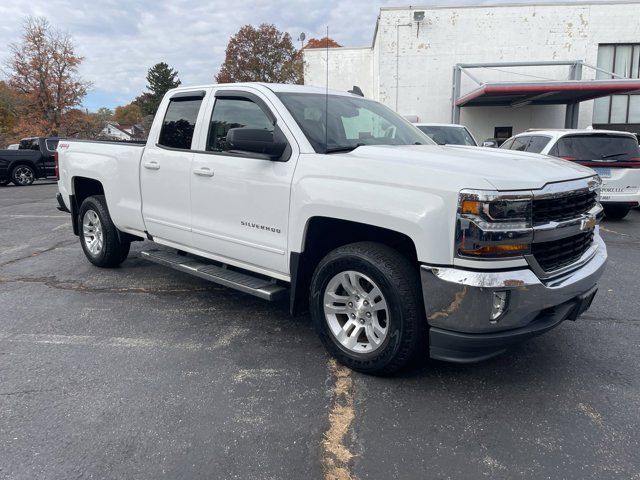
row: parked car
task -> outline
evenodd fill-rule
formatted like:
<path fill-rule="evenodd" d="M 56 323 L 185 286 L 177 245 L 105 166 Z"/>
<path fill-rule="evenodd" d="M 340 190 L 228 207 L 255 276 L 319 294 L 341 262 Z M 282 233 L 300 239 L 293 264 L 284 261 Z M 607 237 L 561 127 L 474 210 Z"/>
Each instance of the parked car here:
<path fill-rule="evenodd" d="M 426 134 L 439 145 L 457 145 L 478 146 L 478 144 L 473 136 L 465 126 L 457 124 L 422 123 L 421 123 L 413 123 L 416 127 Z"/>
<path fill-rule="evenodd" d="M 625 218 L 631 208 L 640 206 L 640 149 L 636 137 L 633 133 L 590 129 L 588 130 L 540 130 L 524 132 L 506 141 L 500 148 L 546 154 L 565 159 L 594 169 L 602 179 L 601 200 L 606 216 L 613 219 Z"/>
<path fill-rule="evenodd" d="M 59 139 L 57 138 L 34 137 L 22 139 L 20 142 L 17 149 L 0 150 L 0 185 L 6 185 L 11 182 L 18 186 L 24 186 L 31 185 L 36 179 L 43 178 L 57 177 L 55 154 Z"/>
<path fill-rule="evenodd" d="M 483 141 L 482 145 L 483 147 L 494 148 L 498 148 L 507 140 L 503 138 L 488 138 Z"/>
<path fill-rule="evenodd" d="M 74 231 L 88 260 L 98 267 L 114 267 L 127 259 L 131 241 L 150 241 L 141 257 L 268 300 L 288 299 L 292 312 L 307 308 L 325 347 L 342 363 L 361 372 L 392 373 L 420 355 L 455 362 L 476 362 L 502 353 L 508 346 L 552 329 L 566 319 L 576 319 L 590 306 L 608 255 L 597 226 L 602 209 L 597 200 L 600 179 L 590 168 L 533 154 L 435 145 L 427 136 L 387 107 L 359 96 L 307 86 L 262 84 L 234 84 L 172 89 L 164 96 L 152 125 L 146 146 L 66 140 L 58 145 L 60 173 L 58 198 L 62 208 L 70 211 Z"/>

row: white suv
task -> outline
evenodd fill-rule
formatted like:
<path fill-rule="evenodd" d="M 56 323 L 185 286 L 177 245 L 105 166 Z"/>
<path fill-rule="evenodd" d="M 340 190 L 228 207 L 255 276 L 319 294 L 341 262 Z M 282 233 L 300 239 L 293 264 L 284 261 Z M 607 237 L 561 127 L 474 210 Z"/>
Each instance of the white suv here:
<path fill-rule="evenodd" d="M 602 179 L 601 201 L 607 218 L 619 219 L 624 218 L 630 209 L 640 206 L 640 150 L 637 139 L 633 133 L 603 130 L 530 130 L 509 139 L 499 148 L 545 154 L 571 161 L 594 169 Z"/>

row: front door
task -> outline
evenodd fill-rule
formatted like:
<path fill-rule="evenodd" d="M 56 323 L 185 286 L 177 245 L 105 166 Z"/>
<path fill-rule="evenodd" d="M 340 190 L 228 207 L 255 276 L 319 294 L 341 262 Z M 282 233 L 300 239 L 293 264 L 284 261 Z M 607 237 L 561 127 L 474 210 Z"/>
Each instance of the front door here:
<path fill-rule="evenodd" d="M 173 96 L 169 101 L 156 145 L 150 145 L 145 149 L 140 167 L 142 199 L 142 212 L 147 232 L 159 241 L 164 240 L 173 243 L 187 246 L 191 245 L 190 206 L 190 196 L 191 164 L 193 157 L 191 146 L 198 114 L 204 97 L 196 92 L 190 96 L 179 94 Z"/>
<path fill-rule="evenodd" d="M 193 166 L 191 178 L 191 220 L 194 246 L 220 260 L 268 274 L 278 273 L 284 276 L 288 275 L 287 240 L 290 190 L 298 147 L 292 150 L 292 137 L 287 133 L 289 146 L 280 161 L 269 160 L 260 155 L 229 151 L 225 136 L 231 128 L 263 129 L 272 132 L 280 128 L 267 99 L 255 93 L 218 89 L 213 106 L 209 105 L 208 132 L 202 139 L 203 151 L 194 152 Z M 280 129 L 277 135 L 284 135 Z"/>

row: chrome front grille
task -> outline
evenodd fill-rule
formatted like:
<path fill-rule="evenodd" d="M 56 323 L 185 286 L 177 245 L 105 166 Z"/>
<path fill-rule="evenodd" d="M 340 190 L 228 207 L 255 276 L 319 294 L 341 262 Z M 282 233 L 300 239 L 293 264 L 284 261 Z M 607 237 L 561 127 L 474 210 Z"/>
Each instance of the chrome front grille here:
<path fill-rule="evenodd" d="M 534 199 L 532 205 L 532 218 L 534 226 L 543 225 L 552 222 L 560 222 L 577 218 L 589 211 L 597 203 L 597 193 L 593 190 L 578 190 L 572 192 L 547 198 L 542 198 Z"/>

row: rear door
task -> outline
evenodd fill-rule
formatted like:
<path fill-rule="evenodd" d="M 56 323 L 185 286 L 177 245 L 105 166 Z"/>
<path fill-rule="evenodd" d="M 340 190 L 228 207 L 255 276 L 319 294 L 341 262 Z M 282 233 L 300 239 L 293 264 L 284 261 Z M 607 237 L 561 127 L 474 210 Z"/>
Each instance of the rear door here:
<path fill-rule="evenodd" d="M 193 166 L 190 176 L 191 188 L 191 221 L 194 247 L 219 260 L 275 276 L 288 276 L 287 238 L 290 190 L 298 152 L 298 146 L 270 100 L 258 90 L 251 89 L 235 90 L 220 88 L 209 101 L 203 133 L 200 138 L 200 150 L 194 153 Z M 286 138 L 289 145 L 280 161 L 267 160 L 261 155 L 230 151 L 226 141 L 226 135 L 231 128 L 247 128 L 271 131 L 279 130 Z"/>
<path fill-rule="evenodd" d="M 192 144 L 197 141 L 196 127 L 206 91 L 177 92 L 169 100 L 165 99 L 158 112 L 165 112 L 161 124 L 153 126 L 150 137 L 157 138 L 156 143 L 148 142 L 141 161 L 140 170 L 140 177 L 142 197 L 142 212 L 147 232 L 157 239 L 187 246 L 191 245 L 190 191 L 191 165 L 193 157 Z"/>

